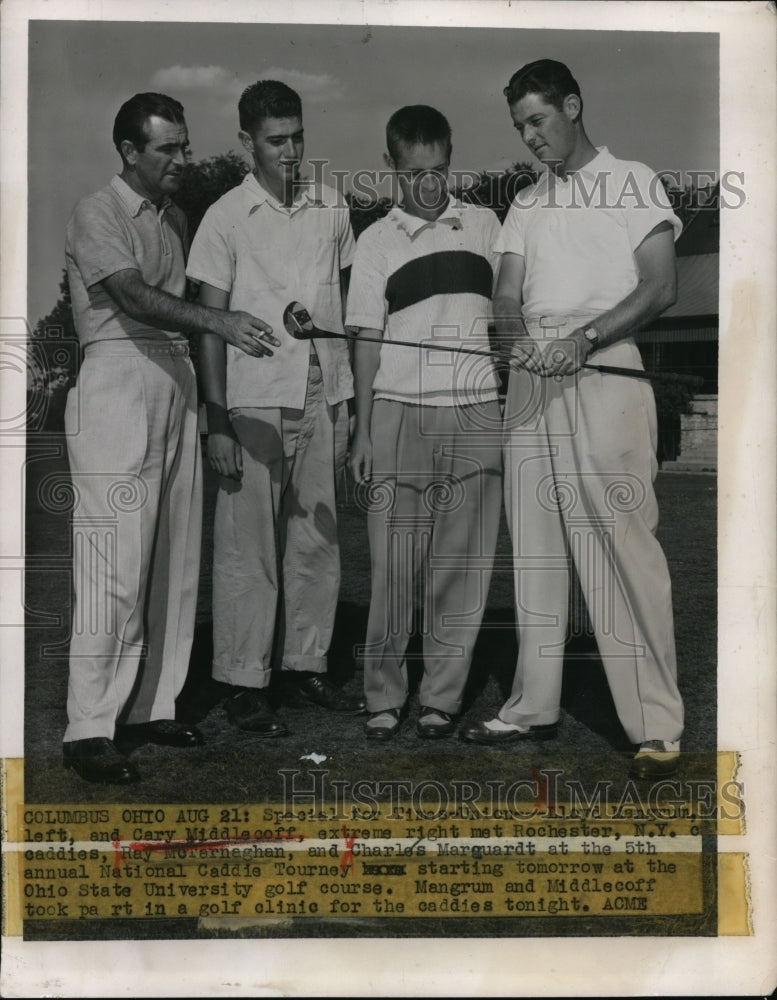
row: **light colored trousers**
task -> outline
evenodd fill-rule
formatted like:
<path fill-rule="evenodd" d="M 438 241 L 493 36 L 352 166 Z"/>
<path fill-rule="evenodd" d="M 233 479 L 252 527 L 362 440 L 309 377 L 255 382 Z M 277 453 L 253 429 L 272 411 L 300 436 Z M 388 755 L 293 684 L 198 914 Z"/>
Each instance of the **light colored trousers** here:
<path fill-rule="evenodd" d="M 310 364 L 305 408 L 241 408 L 231 411 L 232 424 L 243 452 L 243 474 L 240 482 L 221 478 L 215 514 L 213 584 L 214 679 L 228 684 L 256 688 L 269 686 L 273 664 L 277 659 L 285 670 L 325 672 L 339 591 L 340 571 L 335 492 L 336 470 L 343 465 L 347 443 L 347 409 L 345 404 L 327 405 L 320 367 Z"/>
<path fill-rule="evenodd" d="M 75 501 L 73 515 L 73 556 L 75 601 L 71 641 L 66 742 L 93 737 L 113 738 L 116 722 L 132 724 L 174 717 L 175 699 L 186 679 L 194 627 L 199 571 L 202 508 L 201 461 L 197 423 L 196 381 L 186 345 L 145 346 L 117 340 L 89 345 L 74 388 L 68 395 L 65 423 Z"/>
<path fill-rule="evenodd" d="M 373 471 L 368 491 L 369 502 L 368 526 L 372 571 L 371 603 L 363 659 L 367 707 L 370 712 L 402 707 L 408 695 L 405 655 L 413 629 L 415 595 L 423 591 L 423 674 L 419 694 L 421 705 L 454 714 L 459 711 L 486 602 L 492 572 L 501 505 L 501 416 L 497 401 L 463 407 L 419 406 L 377 399 L 372 414 Z"/>
<path fill-rule="evenodd" d="M 683 705 L 677 686 L 670 578 L 664 554 L 654 534 L 659 518 L 653 483 L 657 469 L 655 404 L 651 387 L 644 380 L 585 371 L 558 381 L 520 372 L 511 372 L 505 415 L 505 489 L 507 517 L 513 543 L 517 623 L 519 643 L 518 662 L 511 695 L 498 714 L 503 721 L 523 725 L 550 724 L 559 718 L 569 587 L 569 557 L 573 558 L 617 712 L 626 734 L 635 744 L 652 739 L 678 740 L 683 732 Z M 641 368 L 637 347 L 629 339 L 596 353 L 591 362 Z"/>

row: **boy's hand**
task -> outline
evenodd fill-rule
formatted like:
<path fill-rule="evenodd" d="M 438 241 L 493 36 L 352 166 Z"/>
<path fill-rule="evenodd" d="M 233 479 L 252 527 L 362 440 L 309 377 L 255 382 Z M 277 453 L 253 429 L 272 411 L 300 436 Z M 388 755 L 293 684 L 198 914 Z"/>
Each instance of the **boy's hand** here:
<path fill-rule="evenodd" d="M 542 352 L 540 347 L 535 340 L 528 336 L 521 336 L 515 340 L 510 358 L 510 367 L 516 370 L 524 369 L 537 374 L 544 374 L 544 366 Z"/>
<path fill-rule="evenodd" d="M 353 439 L 348 460 L 351 473 L 356 483 L 360 484 L 370 479 L 372 468 L 372 446 L 369 434 L 357 432 Z"/>
<path fill-rule="evenodd" d="M 230 433 L 216 433 L 208 434 L 207 445 L 207 457 L 212 468 L 220 476 L 240 481 L 243 473 L 242 449 L 238 441 Z"/>

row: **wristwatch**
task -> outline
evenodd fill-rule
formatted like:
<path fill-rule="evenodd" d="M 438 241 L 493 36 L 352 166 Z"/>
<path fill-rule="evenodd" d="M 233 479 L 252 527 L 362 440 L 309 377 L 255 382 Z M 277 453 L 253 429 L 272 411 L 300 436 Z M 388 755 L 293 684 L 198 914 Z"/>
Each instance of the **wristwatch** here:
<path fill-rule="evenodd" d="M 588 326 L 583 331 L 584 336 L 591 345 L 592 350 L 595 350 L 599 345 L 599 335 L 596 329 L 592 326 Z"/>

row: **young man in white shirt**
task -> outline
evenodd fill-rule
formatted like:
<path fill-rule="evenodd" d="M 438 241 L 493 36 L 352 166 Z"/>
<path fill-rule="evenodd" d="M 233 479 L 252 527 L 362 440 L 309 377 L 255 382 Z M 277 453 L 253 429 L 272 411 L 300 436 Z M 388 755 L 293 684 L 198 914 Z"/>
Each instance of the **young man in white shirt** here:
<path fill-rule="evenodd" d="M 340 579 L 335 492 L 336 471 L 344 465 L 347 440 L 347 401 L 353 394 L 347 346 L 338 340 L 299 341 L 283 332 L 283 310 L 292 300 L 304 303 L 317 327 L 342 332 L 343 275 L 351 265 L 354 245 L 347 206 L 332 189 L 300 181 L 304 139 L 300 97 L 283 83 L 264 79 L 246 89 L 239 102 L 240 139 L 255 165 L 242 183 L 208 209 L 193 242 L 186 274 L 200 284 L 200 302 L 211 307 L 259 309 L 270 318 L 281 342 L 265 369 L 207 335 L 201 339 L 201 368 L 208 418 L 208 459 L 221 478 L 215 514 L 213 588 L 214 678 L 235 688 L 224 707 L 234 725 L 264 739 L 286 735 L 288 729 L 275 713 L 268 696 L 272 667 L 279 664 L 298 696 L 337 712 L 360 713 L 364 702 L 335 688 L 326 674 Z"/>

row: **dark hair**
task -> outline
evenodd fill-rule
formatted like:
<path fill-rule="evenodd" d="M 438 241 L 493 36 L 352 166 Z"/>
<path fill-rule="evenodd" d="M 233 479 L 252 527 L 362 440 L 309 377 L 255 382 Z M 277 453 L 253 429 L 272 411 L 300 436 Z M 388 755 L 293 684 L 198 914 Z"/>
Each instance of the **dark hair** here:
<path fill-rule="evenodd" d="M 386 141 L 389 154 L 396 163 L 399 156 L 399 144 L 412 145 L 420 144 L 429 145 L 436 142 L 446 142 L 449 150 L 451 146 L 451 128 L 445 116 L 434 108 L 424 105 L 414 105 L 401 108 L 392 115 L 386 126 Z"/>
<path fill-rule="evenodd" d="M 562 110 L 564 99 L 571 94 L 578 96 L 582 100 L 579 85 L 566 65 L 560 62 L 548 59 L 543 59 L 529 63 L 514 73 L 503 92 L 509 104 L 515 104 L 528 94 L 540 94 L 546 102 Z"/>
<path fill-rule="evenodd" d="M 273 80 L 260 80 L 243 91 L 238 103 L 240 128 L 249 134 L 255 132 L 266 118 L 289 118 L 302 116 L 302 106 L 300 97 L 293 89 L 281 82 Z"/>
<path fill-rule="evenodd" d="M 122 105 L 115 119 L 113 129 L 113 141 L 117 151 L 121 155 L 121 143 L 126 140 L 131 141 L 139 152 L 144 151 L 148 138 L 144 128 L 149 117 L 156 116 L 175 124 L 185 124 L 183 106 L 177 101 L 163 94 L 150 92 L 136 94 Z"/>

